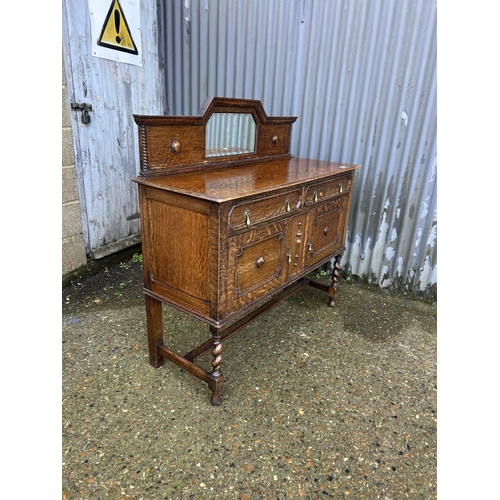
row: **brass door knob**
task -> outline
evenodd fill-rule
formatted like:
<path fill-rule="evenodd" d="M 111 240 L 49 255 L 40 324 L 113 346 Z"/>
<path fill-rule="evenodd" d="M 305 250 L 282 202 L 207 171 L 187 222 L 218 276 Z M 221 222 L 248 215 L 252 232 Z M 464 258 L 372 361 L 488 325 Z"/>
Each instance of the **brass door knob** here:
<path fill-rule="evenodd" d="M 182 143 L 178 140 L 174 140 L 171 144 L 171 149 L 172 153 L 177 154 L 179 154 L 182 150 Z"/>
<path fill-rule="evenodd" d="M 265 261 L 263 257 L 262 256 L 260 257 L 256 260 L 256 266 L 257 268 L 261 268 L 264 265 Z"/>

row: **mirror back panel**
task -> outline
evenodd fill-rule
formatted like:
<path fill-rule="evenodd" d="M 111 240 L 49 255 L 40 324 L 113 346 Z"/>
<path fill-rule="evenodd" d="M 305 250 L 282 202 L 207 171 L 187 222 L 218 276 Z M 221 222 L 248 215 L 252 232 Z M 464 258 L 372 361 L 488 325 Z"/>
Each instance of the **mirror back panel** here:
<path fill-rule="evenodd" d="M 140 176 L 154 176 L 228 166 L 282 158 L 290 158 L 292 126 L 297 117 L 268 117 L 260 101 L 243 99 L 213 97 L 206 100 L 196 116 L 166 116 L 134 115 L 134 119 L 138 126 L 140 149 Z"/>

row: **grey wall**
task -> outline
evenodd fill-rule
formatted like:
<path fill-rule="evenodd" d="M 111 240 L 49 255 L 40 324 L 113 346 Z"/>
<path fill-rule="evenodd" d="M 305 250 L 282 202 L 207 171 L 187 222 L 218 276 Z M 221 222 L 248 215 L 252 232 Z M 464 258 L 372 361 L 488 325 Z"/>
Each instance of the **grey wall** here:
<path fill-rule="evenodd" d="M 62 76 L 62 277 L 86 264 L 87 260 L 80 213 L 81 209 L 79 200 L 75 169 L 75 162 L 73 146 L 73 136 L 71 127 L 70 106 L 67 89 L 64 65 L 63 61 Z"/>
<path fill-rule="evenodd" d="M 361 277 L 382 287 L 434 298 L 437 292 L 436 189 L 437 152 L 436 137 L 436 3 L 429 0 L 257 0 L 188 0 L 184 2 L 167 2 L 160 14 L 160 21 L 166 81 L 166 108 L 168 114 L 195 114 L 206 97 L 211 95 L 260 99 L 269 115 L 299 116 L 293 131 L 292 152 L 295 156 L 363 164 L 356 177 L 346 251 L 342 261 L 346 275 Z"/>

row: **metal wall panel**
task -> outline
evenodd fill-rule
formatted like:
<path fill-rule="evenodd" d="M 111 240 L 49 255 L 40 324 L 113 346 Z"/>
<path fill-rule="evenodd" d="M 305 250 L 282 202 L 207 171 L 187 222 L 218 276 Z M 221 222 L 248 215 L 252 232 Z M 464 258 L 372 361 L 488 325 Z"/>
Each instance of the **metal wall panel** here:
<path fill-rule="evenodd" d="M 160 12 L 166 73 L 166 109 L 168 114 L 195 114 L 207 96 L 239 97 L 260 100 L 269 115 L 298 116 L 293 131 L 292 152 L 295 156 L 362 164 L 357 173 L 349 226 L 347 249 L 342 261 L 346 274 L 362 277 L 381 286 L 435 298 L 437 286 L 436 141 L 436 3 L 430 0 L 239 0 L 186 0 L 182 2 L 166 2 Z"/>

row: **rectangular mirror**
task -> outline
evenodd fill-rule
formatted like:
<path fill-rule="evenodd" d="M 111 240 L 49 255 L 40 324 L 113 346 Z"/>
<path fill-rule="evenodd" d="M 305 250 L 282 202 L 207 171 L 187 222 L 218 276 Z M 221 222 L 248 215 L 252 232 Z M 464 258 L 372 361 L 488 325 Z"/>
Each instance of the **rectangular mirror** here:
<path fill-rule="evenodd" d="M 255 152 L 256 123 L 252 115 L 243 113 L 213 113 L 206 125 L 206 157 L 210 157 L 236 155 L 246 154 Z"/>

